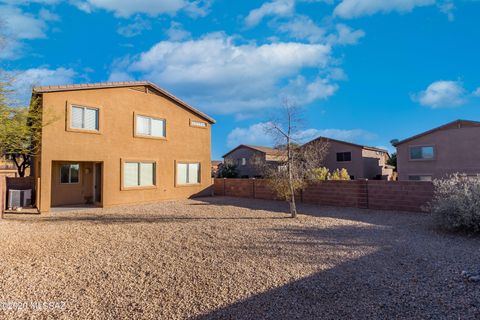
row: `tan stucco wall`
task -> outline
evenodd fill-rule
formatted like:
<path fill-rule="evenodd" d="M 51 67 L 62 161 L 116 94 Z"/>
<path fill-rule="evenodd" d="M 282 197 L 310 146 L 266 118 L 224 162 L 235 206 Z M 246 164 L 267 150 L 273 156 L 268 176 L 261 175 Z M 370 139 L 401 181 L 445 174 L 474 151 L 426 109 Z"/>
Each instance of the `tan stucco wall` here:
<path fill-rule="evenodd" d="M 397 146 L 397 164 L 399 180 L 408 180 L 410 175 L 430 175 L 434 178 L 440 178 L 446 175 L 458 172 L 470 175 L 480 174 L 480 127 L 463 127 L 461 128 L 453 128 L 436 131 L 413 140 L 408 141 L 402 144 Z M 435 160 L 409 160 L 409 148 L 412 146 L 430 146 L 431 144 L 435 149 Z"/>
<path fill-rule="evenodd" d="M 187 198 L 211 186 L 210 171 L 211 135 L 211 123 L 167 99 L 154 94 L 126 88 L 111 88 L 104 89 L 43 93 L 43 106 L 45 119 L 55 117 L 55 121 L 43 128 L 40 162 L 40 207 L 41 211 L 48 211 L 52 200 L 61 196 L 51 194 L 52 161 L 91 162 L 103 162 L 103 182 L 102 193 L 104 206 L 155 201 L 165 199 Z M 156 188 L 143 190 L 121 190 L 121 159 L 130 160 L 156 160 Z M 100 107 L 100 134 L 72 132 L 66 130 L 66 109 L 69 102 L 86 106 Z M 134 137 L 134 112 L 166 119 L 166 140 Z M 175 161 L 199 161 L 201 165 L 201 184 L 192 186 L 175 186 Z M 189 126 L 191 119 L 209 123 L 206 128 L 197 128 Z"/>
<path fill-rule="evenodd" d="M 88 162 L 84 163 L 80 162 L 79 182 L 74 184 L 61 184 L 60 175 L 61 164 L 68 164 L 68 162 L 54 162 L 52 166 L 52 182 L 51 205 L 53 206 L 77 204 L 82 204 L 87 203 L 87 198 L 93 196 L 93 163 Z"/>

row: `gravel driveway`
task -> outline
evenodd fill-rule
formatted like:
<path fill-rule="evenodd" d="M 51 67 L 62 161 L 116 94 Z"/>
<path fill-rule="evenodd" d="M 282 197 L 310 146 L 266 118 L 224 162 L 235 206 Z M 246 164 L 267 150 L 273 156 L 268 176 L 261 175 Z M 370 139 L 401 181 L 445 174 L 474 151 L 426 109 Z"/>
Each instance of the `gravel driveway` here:
<path fill-rule="evenodd" d="M 0 222 L 0 318 L 133 319 L 414 319 L 480 319 L 480 283 L 467 282 L 460 274 L 462 270 L 474 271 L 480 269 L 480 238 L 456 235 L 437 230 L 429 215 L 309 206 L 300 206 L 301 216 L 291 220 L 285 212 L 286 207 L 282 202 L 217 197 L 105 209 L 93 209 L 30 217 L 10 215 Z"/>

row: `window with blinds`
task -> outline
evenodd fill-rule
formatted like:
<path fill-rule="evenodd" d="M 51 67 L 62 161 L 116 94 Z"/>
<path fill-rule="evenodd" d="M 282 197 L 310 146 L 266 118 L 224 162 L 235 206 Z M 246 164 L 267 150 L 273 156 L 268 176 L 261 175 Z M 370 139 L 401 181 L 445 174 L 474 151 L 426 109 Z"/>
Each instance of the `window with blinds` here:
<path fill-rule="evenodd" d="M 70 124 L 71 128 L 95 131 L 99 131 L 99 109 L 87 107 L 72 105 L 71 108 L 71 122 Z"/>
<path fill-rule="evenodd" d="M 200 183 L 200 163 L 177 163 L 177 168 L 176 172 L 177 176 L 177 184 L 179 185 L 196 184 Z"/>
<path fill-rule="evenodd" d="M 134 187 L 155 186 L 156 183 L 155 178 L 155 163 L 151 162 L 124 162 L 123 175 L 123 181 L 124 187 Z"/>
<path fill-rule="evenodd" d="M 144 116 L 136 115 L 136 135 L 156 137 L 166 137 L 165 119 L 161 119 Z"/>

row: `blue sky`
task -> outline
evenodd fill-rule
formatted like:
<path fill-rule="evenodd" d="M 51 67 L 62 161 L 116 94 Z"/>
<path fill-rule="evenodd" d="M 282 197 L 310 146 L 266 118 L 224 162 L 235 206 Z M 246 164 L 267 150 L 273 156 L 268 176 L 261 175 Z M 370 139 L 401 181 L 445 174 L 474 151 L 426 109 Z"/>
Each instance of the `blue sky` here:
<path fill-rule="evenodd" d="M 7 38 L 0 50 L 0 66 L 12 73 L 16 80 L 15 85 L 21 97 L 26 98 L 32 85 L 39 85 L 149 79 L 215 118 L 212 137 L 212 157 L 217 158 L 239 143 L 270 145 L 273 141 L 262 130 L 285 97 L 304 108 L 306 120 L 300 136 L 305 140 L 321 135 L 368 145 L 390 148 L 389 140 L 396 138 L 401 139 L 456 119 L 480 120 L 480 0 L 285 0 L 263 1 L 189 0 L 33 0 L 0 0 L 0 29 Z"/>

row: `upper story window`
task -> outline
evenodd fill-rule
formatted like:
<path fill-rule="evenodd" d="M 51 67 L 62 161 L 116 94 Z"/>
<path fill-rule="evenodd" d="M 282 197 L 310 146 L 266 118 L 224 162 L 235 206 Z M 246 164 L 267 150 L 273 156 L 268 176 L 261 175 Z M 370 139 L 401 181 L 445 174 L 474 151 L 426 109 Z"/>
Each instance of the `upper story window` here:
<path fill-rule="evenodd" d="M 196 127 L 205 128 L 207 127 L 207 123 L 201 121 L 191 120 L 190 123 L 191 126 Z"/>
<path fill-rule="evenodd" d="M 149 117 L 148 116 L 136 115 L 136 122 L 135 131 L 136 129 L 135 135 L 140 136 L 154 137 L 161 138 L 166 138 L 166 120 L 164 119 Z"/>
<path fill-rule="evenodd" d="M 71 105 L 71 119 L 70 126 L 72 129 L 76 129 L 94 131 L 99 131 L 99 108 L 94 108 L 75 105 Z"/>
<path fill-rule="evenodd" d="M 338 152 L 340 153 L 336 153 L 337 162 L 344 162 L 351 161 L 351 152 Z"/>
<path fill-rule="evenodd" d="M 248 163 L 247 162 L 246 158 L 241 158 L 241 165 L 244 166 Z"/>
<path fill-rule="evenodd" d="M 410 159 L 413 160 L 433 160 L 435 156 L 435 151 L 433 146 L 416 146 L 414 147 L 410 147 Z"/>

